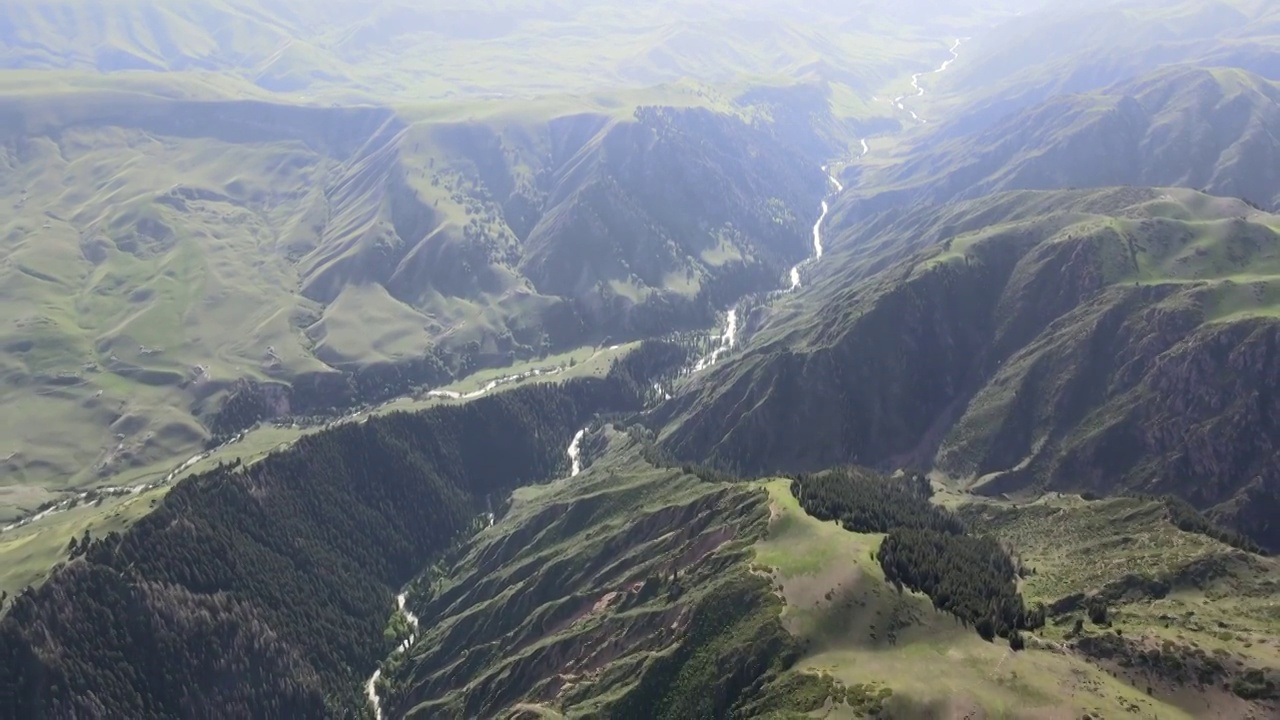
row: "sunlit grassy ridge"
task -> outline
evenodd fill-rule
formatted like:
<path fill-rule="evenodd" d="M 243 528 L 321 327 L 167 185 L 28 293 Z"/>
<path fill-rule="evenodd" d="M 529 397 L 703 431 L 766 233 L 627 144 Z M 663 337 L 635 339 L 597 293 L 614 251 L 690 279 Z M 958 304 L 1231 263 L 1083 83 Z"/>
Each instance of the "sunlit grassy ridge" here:
<path fill-rule="evenodd" d="M 56 72 L 52 85 L 38 88 L 10 77 L 10 142 L 1 153 L 0 195 L 12 208 L 0 230 L 0 297 L 5 300 L 0 327 L 0 403 L 11 410 L 0 423 L 0 460 L 9 483 L 64 490 L 192 452 L 208 437 L 205 428 L 229 387 L 239 380 L 282 383 L 404 363 L 440 349 L 483 366 L 501 365 L 602 337 L 664 333 L 676 322 L 711 322 L 710 300 L 699 295 L 709 282 L 753 262 L 756 284 L 798 255 L 806 224 L 799 211 L 822 178 L 810 164 L 770 146 L 769 136 L 747 125 L 751 110 L 691 85 L 615 96 L 482 104 L 441 109 L 428 105 L 404 115 L 378 107 L 316 107 L 234 99 L 233 84 L 176 95 L 162 74 L 152 92 L 138 75 L 110 76 L 101 90 L 59 86 Z M 769 155 L 792 170 L 754 171 L 672 150 L 645 173 L 623 174 L 634 149 L 656 141 L 658 119 L 643 126 L 634 114 L 638 103 L 660 104 L 671 96 L 675 123 L 690 122 L 750 164 Z M 738 225 L 726 236 L 725 219 L 697 217 L 648 195 L 663 191 L 673 164 L 688 164 L 713 175 L 698 183 Z M 756 206 L 783 207 L 782 225 L 769 218 L 751 228 L 747 216 Z M 701 257 L 702 232 L 721 247 Z M 701 303 L 701 309 L 667 309 L 667 302 Z M 813 176 L 787 180 L 790 171 Z"/>
<path fill-rule="evenodd" d="M 1242 552 L 1202 535 L 1179 531 L 1161 501 L 1132 498 L 1092 501 L 1056 494 L 1025 505 L 977 504 L 961 510 L 974 527 L 1008 542 L 1032 573 L 1022 584 L 1024 595 L 1054 605 L 1079 593 L 1105 595 L 1111 604 L 1109 627 L 1087 629 L 1089 635 L 1107 634 L 1124 638 L 1132 654 L 1158 649 L 1182 658 L 1164 673 L 1110 658 L 1100 658 L 1102 665 L 1123 679 L 1194 716 L 1236 716 L 1259 711 L 1243 706 L 1243 698 L 1231 691 L 1233 680 L 1217 686 L 1176 678 L 1180 662 L 1193 666 L 1196 658 L 1208 652 L 1234 678 L 1252 668 L 1273 674 L 1280 665 L 1280 636 L 1274 599 L 1280 576 L 1276 561 Z M 1085 615 L 1081 608 L 1045 628 L 1044 636 L 1056 642 L 1066 641 L 1074 619 Z"/>
<path fill-rule="evenodd" d="M 785 601 L 784 622 L 809 648 L 797 663 L 797 671 L 828 675 L 848 685 L 870 685 L 890 688 L 889 713 L 906 717 L 979 712 L 991 717 L 1078 716 L 1089 711 L 1108 717 L 1134 707 L 1165 717 L 1186 717 L 1170 706 L 1154 703 L 1139 690 L 1121 683 L 1080 658 L 1047 651 L 1013 652 L 1005 644 L 984 642 L 970 629 L 962 628 L 951 616 L 935 611 L 927 597 L 897 591 L 886 582 L 880 566 L 872 557 L 883 536 L 849 533 L 835 523 L 822 523 L 806 514 L 791 494 L 788 481 L 769 482 L 771 517 L 767 538 L 756 545 L 756 561 L 778 581 Z M 851 708 L 836 706 L 832 717 L 856 717 Z"/>
<path fill-rule="evenodd" d="M 933 34 L 948 34 L 1009 12 L 1009 2 L 964 2 L 937 9 L 926 3 L 904 3 L 890 9 L 871 2 L 834 6 L 761 2 L 745 14 L 737 3 L 670 0 L 642 5 L 608 2 L 439 2 L 428 8 L 403 0 L 380 0 L 359 7 L 329 0 L 289 0 L 156 3 L 152 0 L 129 0 L 104 8 L 86 6 L 74 0 L 18 4 L 11 8 L 11 29 L 2 36 L 0 59 L 9 67 L 29 69 L 219 71 L 271 91 L 307 96 L 348 98 L 360 95 L 442 98 L 525 96 L 656 85 L 691 77 L 718 83 L 744 78 L 823 78 L 863 91 L 897 75 L 899 67 L 940 41 Z"/>

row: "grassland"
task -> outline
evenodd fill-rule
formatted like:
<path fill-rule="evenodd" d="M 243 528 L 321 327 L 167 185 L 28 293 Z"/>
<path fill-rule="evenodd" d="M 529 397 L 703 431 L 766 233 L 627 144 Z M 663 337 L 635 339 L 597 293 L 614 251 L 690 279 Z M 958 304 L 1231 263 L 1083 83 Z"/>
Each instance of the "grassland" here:
<path fill-rule="evenodd" d="M 900 64 L 936 65 L 931 55 L 945 53 L 944 35 L 980 25 L 999 14 L 986 11 L 998 2 L 958 3 L 935 28 L 915 15 L 862 6 L 854 18 L 842 11 L 772 1 L 756 4 L 745 18 L 738 5 L 722 0 L 694 3 L 671 0 L 638 6 L 599 0 L 580 4 L 558 0 L 532 6 L 504 1 L 435 3 L 429 11 L 407 0 L 378 0 L 358 11 L 329 0 L 274 0 L 247 8 L 237 0 L 167 3 L 133 2 L 113 8 L 111 13 L 86 8 L 72 0 L 52 3 L 20 2 L 12 8 L 13 26 L 24 30 L 5 36 L 1 56 L 9 67 L 72 71 L 87 68 L 115 73 L 142 70 L 184 72 L 203 67 L 262 90 L 318 101 L 397 97 L 441 99 L 528 97 L 570 92 L 580 94 L 668 83 L 691 77 L 719 84 L 741 79 L 829 79 L 859 90 L 902 75 Z"/>
<path fill-rule="evenodd" d="M 49 575 L 55 563 L 66 556 L 69 542 L 73 539 L 81 539 L 87 531 L 92 538 L 100 538 L 110 533 L 124 530 L 130 523 L 146 514 L 167 491 L 167 486 L 152 491 L 119 497 L 105 497 L 99 502 L 87 502 L 73 509 L 51 516 L 45 521 L 4 532 L 0 537 L 0 591 L 12 596 L 29 586 L 38 585 Z"/>
<path fill-rule="evenodd" d="M 1158 501 L 1130 498 L 1086 501 L 1077 496 L 1052 494 L 1015 508 L 1001 503 L 982 503 L 963 509 L 972 526 L 1011 544 L 1020 559 L 1033 571 L 1021 585 L 1027 600 L 1050 604 L 1077 593 L 1113 596 L 1108 628 L 1087 631 L 1120 635 L 1139 649 L 1159 648 L 1188 662 L 1202 652 L 1217 659 L 1232 673 L 1248 668 L 1280 669 L 1280 617 L 1275 599 L 1280 585 L 1280 567 L 1274 559 L 1244 553 L 1203 535 L 1180 531 L 1171 521 L 1165 505 Z M 1174 682 L 1129 666 L 1106 663 L 1102 665 L 1139 688 L 1151 687 L 1153 696 L 1194 716 L 1241 716 L 1266 711 L 1245 706 L 1239 698 L 1216 687 L 1198 687 L 1196 682 Z M 1048 624 L 1041 636 L 1053 643 L 1068 642 L 1072 619 L 1085 616 L 1082 610 Z"/>
<path fill-rule="evenodd" d="M 116 472 L 188 453 L 201 442 L 205 432 L 191 416 L 191 403 L 238 377 L 267 378 L 267 347 L 275 348 L 280 370 L 289 374 L 325 368 L 303 351 L 290 316 L 308 305 L 293 292 L 299 282 L 282 249 L 284 228 L 295 218 L 259 202 L 269 196 L 305 198 L 322 162 L 312 153 L 287 143 L 250 146 L 213 140 L 164 141 L 141 131 L 70 129 L 57 139 L 31 139 L 22 153 L 7 152 L 0 192 L 12 206 L 1 229 L 6 258 L 0 266 L 0 291 L 5 307 L 0 323 L 0 404 L 5 410 L 0 424 L 6 480 L 58 490 L 82 486 Z"/>
<path fill-rule="evenodd" d="M 834 523 L 822 523 L 805 514 L 789 491 L 788 481 L 767 482 L 772 517 L 767 538 L 756 545 L 755 566 L 772 574 L 785 600 L 784 622 L 808 647 L 796 668 L 804 672 L 826 674 L 848 686 L 874 684 L 894 691 L 887 706 L 894 717 L 977 714 L 988 717 L 1080 718 L 1085 712 L 1106 717 L 1128 716 L 1169 718 L 1192 717 L 1175 707 L 1158 702 L 1100 668 L 1062 650 L 1042 649 L 1013 653 L 1006 645 L 983 642 L 973 631 L 960 627 L 950 616 L 935 612 L 927 597 L 894 591 L 871 556 L 882 537 L 848 533 Z M 826 717 L 853 717 L 851 710 L 836 707 Z"/>

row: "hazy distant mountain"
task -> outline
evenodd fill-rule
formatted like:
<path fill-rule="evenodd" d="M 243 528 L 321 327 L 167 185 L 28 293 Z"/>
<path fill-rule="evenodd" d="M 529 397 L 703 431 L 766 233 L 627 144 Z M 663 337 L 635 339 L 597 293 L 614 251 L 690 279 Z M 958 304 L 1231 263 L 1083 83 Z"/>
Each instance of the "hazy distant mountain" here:
<path fill-rule="evenodd" d="M 1241 68 L 1273 80 L 1280 80 L 1280 10 L 1264 0 L 1093 0 L 1081 3 L 1047 5 L 1039 11 L 1022 13 L 970 39 L 964 46 L 964 61 L 935 81 L 941 93 L 954 92 L 968 107 L 954 118 L 939 118 L 962 132 L 971 132 L 999 121 L 1008 114 L 1058 95 L 1091 92 L 1140 77 L 1159 67 L 1179 63 Z"/>
<path fill-rule="evenodd" d="M 836 225 L 855 232 L 859 221 L 887 207 L 943 203 L 1007 190 L 1132 185 L 1184 186 L 1241 198 L 1271 209 L 1280 205 L 1280 88 L 1274 83 L 1239 69 L 1175 66 L 1094 94 L 1058 96 L 1012 115 L 982 131 L 965 134 L 950 126 L 920 137 L 900 154 L 900 159 L 850 169 L 846 174 L 857 186 L 843 196 L 834 216 Z"/>

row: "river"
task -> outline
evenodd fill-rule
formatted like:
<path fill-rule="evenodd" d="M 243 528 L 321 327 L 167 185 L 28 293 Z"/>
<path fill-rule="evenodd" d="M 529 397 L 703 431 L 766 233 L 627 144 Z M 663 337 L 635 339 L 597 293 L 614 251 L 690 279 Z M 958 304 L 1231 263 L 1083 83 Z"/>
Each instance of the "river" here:
<path fill-rule="evenodd" d="M 819 216 L 812 229 L 813 252 L 811 256 L 790 269 L 788 293 L 797 289 L 801 286 L 801 270 L 806 264 L 820 261 L 824 253 L 822 228 L 830 209 L 829 201 L 845 189 L 839 179 L 824 165 L 823 170 L 836 190 L 821 201 Z M 726 314 L 724 326 L 714 349 L 695 363 L 692 369 L 697 372 L 713 365 L 734 347 L 737 342 L 739 319 L 738 307 L 734 307 Z M 911 82 L 916 97 L 923 96 L 926 91 L 919 81 L 926 75 L 944 72 L 959 58 L 958 51 L 965 39 L 957 38 L 949 49 L 950 57 L 931 73 L 917 73 L 912 75 Z M 909 113 L 914 120 L 924 123 L 917 113 L 905 106 L 907 95 L 896 97 L 892 102 L 898 109 Z M 860 140 L 862 158 L 871 148 L 865 138 Z"/>
<path fill-rule="evenodd" d="M 915 92 L 915 97 L 923 96 L 926 91 L 919 81 L 923 76 L 945 72 L 958 58 L 958 50 L 965 39 L 957 38 L 949 50 L 951 57 L 947 59 L 934 71 L 927 73 L 916 73 L 911 76 L 911 84 Z M 895 98 L 892 103 L 898 110 L 907 112 L 913 119 L 921 123 L 927 123 L 917 113 L 905 106 L 904 102 L 908 96 L 904 95 Z"/>
<path fill-rule="evenodd" d="M 411 627 L 409 635 L 397 648 L 397 652 L 406 652 L 416 639 L 419 628 L 419 618 L 406 608 L 407 594 L 403 592 L 396 597 L 398 611 L 403 614 Z M 372 675 L 366 683 L 366 695 L 373 709 L 377 720 L 382 720 L 383 716 L 380 698 L 377 693 L 377 682 L 381 676 L 381 670 L 379 667 Z"/>

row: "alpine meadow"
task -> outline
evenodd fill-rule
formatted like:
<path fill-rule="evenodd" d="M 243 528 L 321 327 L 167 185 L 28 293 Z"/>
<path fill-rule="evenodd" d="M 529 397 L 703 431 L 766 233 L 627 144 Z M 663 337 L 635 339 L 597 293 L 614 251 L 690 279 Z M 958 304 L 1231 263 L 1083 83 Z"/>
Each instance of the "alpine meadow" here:
<path fill-rule="evenodd" d="M 397 718 L 642 720 L 1280 718 L 1280 397 L 1280 7 L 1271 0 L 654 0 L 8 0 L 0 11 L 0 718 Z"/>

